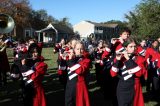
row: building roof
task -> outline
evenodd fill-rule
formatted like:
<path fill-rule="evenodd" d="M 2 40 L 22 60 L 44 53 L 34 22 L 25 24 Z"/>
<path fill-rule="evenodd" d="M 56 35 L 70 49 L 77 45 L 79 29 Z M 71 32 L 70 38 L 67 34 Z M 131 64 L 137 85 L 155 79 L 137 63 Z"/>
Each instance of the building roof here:
<path fill-rule="evenodd" d="M 118 26 L 118 24 L 101 24 L 102 26 L 107 27 L 114 28 Z"/>
<path fill-rule="evenodd" d="M 73 30 L 70 30 L 72 29 L 67 26 L 58 24 L 54 24 L 54 26 L 50 23 L 46 28 L 36 31 L 37 32 L 45 32 L 56 31 L 54 32 L 58 33 L 56 32 L 61 33 L 74 34 Z"/>
<path fill-rule="evenodd" d="M 118 24 L 110 24 L 104 23 L 106 24 L 102 23 L 98 23 L 90 21 L 85 21 L 95 25 L 96 26 L 100 26 L 105 27 L 114 28 L 118 26 Z"/>
<path fill-rule="evenodd" d="M 54 26 L 58 31 L 59 32 L 61 33 L 74 34 L 73 30 L 71 30 L 73 29 L 65 25 L 58 24 L 54 24 Z"/>
<path fill-rule="evenodd" d="M 57 29 L 54 28 L 52 24 L 49 24 L 46 28 L 36 31 L 37 32 L 44 32 L 55 31 L 57 34 Z"/>

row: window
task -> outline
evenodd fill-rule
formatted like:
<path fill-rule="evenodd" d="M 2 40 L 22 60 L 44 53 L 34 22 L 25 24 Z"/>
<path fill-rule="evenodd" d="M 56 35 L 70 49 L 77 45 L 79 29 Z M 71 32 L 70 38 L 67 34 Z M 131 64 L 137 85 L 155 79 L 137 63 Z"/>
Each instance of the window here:
<path fill-rule="evenodd" d="M 25 30 L 25 37 L 30 37 L 31 35 L 30 36 L 31 33 L 30 32 L 32 31 L 28 30 Z"/>

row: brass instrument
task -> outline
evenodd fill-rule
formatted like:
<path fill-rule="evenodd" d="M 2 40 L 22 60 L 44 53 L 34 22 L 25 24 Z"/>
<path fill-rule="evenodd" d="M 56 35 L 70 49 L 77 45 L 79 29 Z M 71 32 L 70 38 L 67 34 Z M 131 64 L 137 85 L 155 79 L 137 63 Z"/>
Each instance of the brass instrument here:
<path fill-rule="evenodd" d="M 6 14 L 4 14 L 0 13 L 0 34 L 2 34 L 2 35 L 6 33 L 8 33 L 12 31 L 15 25 L 13 18 Z M 2 39 L 4 37 L 0 38 L 1 40 L 0 41 L 0 52 L 1 52 L 5 49 L 7 45 L 5 44 L 9 41 L 5 40 L 7 41 L 3 41 Z"/>
<path fill-rule="evenodd" d="M 0 32 L 1 34 L 8 33 L 12 31 L 15 25 L 13 18 L 6 14 L 0 14 Z"/>
<path fill-rule="evenodd" d="M 5 42 L 1 41 L 0 42 L 0 52 L 3 52 L 7 46 Z"/>

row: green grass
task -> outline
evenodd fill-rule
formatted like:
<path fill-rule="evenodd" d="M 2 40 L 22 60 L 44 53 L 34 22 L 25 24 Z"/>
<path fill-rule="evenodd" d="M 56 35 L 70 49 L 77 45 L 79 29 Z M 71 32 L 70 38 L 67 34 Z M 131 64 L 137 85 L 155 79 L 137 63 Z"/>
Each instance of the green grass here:
<path fill-rule="evenodd" d="M 54 54 L 52 50 L 54 49 L 52 48 L 43 48 L 42 53 L 42 55 L 45 59 L 45 63 L 47 63 L 48 67 L 48 71 L 49 75 L 50 76 L 46 77 L 45 76 L 44 83 L 46 87 L 46 94 L 48 94 L 49 96 L 48 97 L 52 95 L 50 95 L 49 94 L 54 93 L 60 90 L 61 92 L 62 88 L 58 82 L 57 80 L 58 80 L 56 76 L 58 75 L 56 75 L 57 69 L 56 70 L 57 66 L 57 54 Z M 90 81 L 89 85 L 90 87 L 89 86 L 90 90 L 89 88 L 90 93 L 92 93 L 95 95 L 92 95 L 91 100 L 91 102 L 96 103 L 94 102 L 100 103 L 105 101 L 100 99 L 102 98 L 102 95 L 98 92 L 97 92 L 99 89 L 98 85 L 97 87 L 96 84 L 95 77 L 92 77 L 93 81 Z M 9 90 L 6 92 L 2 92 L 0 93 L 0 97 L 4 96 L 5 97 L 9 96 L 10 94 L 10 96 L 14 94 L 16 94 L 16 92 L 20 92 L 18 90 L 14 91 L 12 91 L 13 87 L 14 89 L 19 88 L 16 86 L 18 86 L 16 82 L 9 82 L 8 88 L 5 88 Z M 145 106 L 159 106 L 158 102 L 154 100 L 152 100 L 152 97 L 148 94 L 146 94 L 145 87 L 143 87 L 143 90 L 145 102 Z M 13 57 L 13 50 L 11 48 L 7 48 L 7 53 L 8 57 Z M 94 69 L 91 70 L 92 75 L 96 75 L 93 73 L 95 73 Z M 12 64 L 13 59 L 9 59 L 10 63 Z M 48 87 L 49 85 L 53 85 L 53 88 Z M 7 92 L 11 91 L 9 92 L 12 92 L 8 94 Z M 94 87 L 91 86 L 94 85 Z M 54 91 L 52 90 L 55 89 Z M 55 94 L 58 95 L 60 94 Z M 97 106 L 99 105 L 94 105 Z M 55 99 L 57 99 L 56 97 Z"/>
<path fill-rule="evenodd" d="M 45 59 L 45 63 L 47 63 L 49 69 L 51 69 L 51 70 L 56 68 L 57 66 L 57 61 L 56 63 L 57 59 L 57 54 L 58 56 L 57 52 L 55 55 L 53 52 L 53 48 L 43 48 L 42 53 L 42 55 Z M 14 61 L 12 60 L 14 59 L 10 59 L 13 57 L 13 49 L 11 48 L 7 48 L 7 54 L 10 62 Z"/>
<path fill-rule="evenodd" d="M 51 70 L 53 69 L 57 67 L 57 63 L 56 62 L 57 58 L 57 54 L 55 54 L 52 52 L 53 48 L 43 48 L 42 55 L 43 56 L 45 57 L 46 61 L 44 61 L 48 64 L 48 68 L 51 69 L 50 71 L 55 71 L 57 70 Z M 145 100 L 148 100 L 144 102 L 146 102 L 145 105 L 146 106 L 156 106 L 157 104 L 157 102 L 149 100 L 146 99 L 149 99 L 151 97 L 145 96 L 146 97 Z M 145 91 L 145 87 L 143 87 L 143 92 L 146 93 Z M 98 88 L 96 87 L 89 90 L 92 91 L 92 90 Z M 92 70 L 92 73 L 94 73 L 94 70 Z"/>
<path fill-rule="evenodd" d="M 57 68 L 57 58 L 58 54 L 56 53 L 55 55 L 53 52 L 53 48 L 43 48 L 42 53 L 42 55 L 45 59 L 45 63 L 47 63 L 49 69 L 52 69 Z"/>

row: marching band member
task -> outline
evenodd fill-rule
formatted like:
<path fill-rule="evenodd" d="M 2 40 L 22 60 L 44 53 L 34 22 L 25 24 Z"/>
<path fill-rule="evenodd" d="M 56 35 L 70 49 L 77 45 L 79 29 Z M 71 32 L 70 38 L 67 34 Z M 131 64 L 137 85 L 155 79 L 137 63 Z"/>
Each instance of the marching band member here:
<path fill-rule="evenodd" d="M 156 87 L 155 91 L 155 99 L 157 99 L 156 97 L 159 97 L 160 92 L 160 61 L 158 61 L 157 65 L 156 64 L 156 68 L 157 78 L 156 76 L 157 80 L 155 82 L 155 89 Z M 158 56 L 158 60 L 159 60 L 160 60 L 160 53 Z M 159 98 L 158 99 L 159 100 Z"/>
<path fill-rule="evenodd" d="M 32 39 L 32 38 L 28 40 L 28 47 L 33 43 L 37 43 L 38 47 L 39 45 L 40 51 L 40 55 L 42 53 L 43 43 L 44 42 L 37 42 L 37 40 L 36 39 Z"/>
<path fill-rule="evenodd" d="M 44 63 L 44 59 L 41 55 L 40 53 L 40 49 L 37 44 L 33 43 L 34 44 L 31 44 L 28 50 L 28 54 L 27 58 L 22 59 L 21 62 L 22 66 L 21 69 L 21 73 L 23 78 L 24 84 L 24 90 L 25 96 L 24 101 L 24 105 L 29 106 L 46 106 L 46 103 L 44 91 L 43 87 L 42 82 L 44 75 L 47 70 L 47 64 Z"/>
<path fill-rule="evenodd" d="M 42 53 L 43 43 L 44 42 L 38 42 L 37 45 L 39 46 L 40 50 L 40 55 Z"/>
<path fill-rule="evenodd" d="M 98 44 L 98 46 L 95 50 L 95 64 L 96 74 L 96 78 L 97 82 L 101 87 L 102 84 L 101 75 L 102 69 L 103 71 L 103 66 L 101 65 L 103 61 L 102 60 L 102 55 L 104 51 L 103 52 L 104 48 L 104 41 L 102 40 L 100 40 Z"/>
<path fill-rule="evenodd" d="M 122 44 L 126 41 L 128 41 L 126 40 L 130 37 L 131 31 L 128 29 L 123 29 L 120 33 L 120 37 L 118 38 L 112 38 L 111 41 L 111 52 L 113 53 L 121 51 L 123 48 Z M 117 47 L 120 46 L 121 46 L 121 48 Z"/>
<path fill-rule="evenodd" d="M 138 45 L 137 44 L 136 54 L 142 57 L 143 58 L 143 62 L 146 69 L 147 69 L 148 65 L 146 59 L 145 60 L 146 50 L 142 47 L 144 46 Z M 144 72 L 143 73 L 143 77 L 142 75 L 140 79 L 142 86 L 146 85 L 146 81 L 147 81 L 148 74 L 147 70 L 143 70 Z"/>
<path fill-rule="evenodd" d="M 155 80 L 155 83 L 157 78 L 155 77 L 157 76 L 155 72 L 156 72 L 156 68 L 155 65 L 156 67 L 155 63 L 156 65 L 158 61 L 158 53 L 159 55 L 158 50 L 158 41 L 157 40 L 153 40 L 151 44 L 151 47 L 147 48 L 146 50 L 146 54 L 145 58 L 147 62 L 148 66 L 148 75 L 146 87 L 146 90 L 149 91 L 151 90 L 151 83 L 152 85 L 152 90 L 153 92 L 156 88 L 155 89 L 156 86 L 154 82 Z"/>
<path fill-rule="evenodd" d="M 77 42 L 74 47 L 73 50 L 70 51 L 69 56 L 69 60 L 67 61 L 68 69 L 68 78 L 66 87 L 65 96 L 65 106 L 90 106 L 88 92 L 86 83 L 85 78 L 86 74 L 89 70 L 90 60 L 84 56 L 83 55 L 84 51 L 84 47 L 82 43 L 78 42 Z"/>
<path fill-rule="evenodd" d="M 64 90 L 66 88 L 67 78 L 67 66 L 66 62 L 69 58 L 68 53 L 69 55 L 69 49 L 70 51 L 71 47 L 70 43 L 69 43 L 65 45 L 64 44 L 64 40 L 63 38 L 61 42 L 63 46 L 62 45 L 60 49 L 59 47 L 58 65 L 58 72 L 60 84 L 61 82 L 64 87 Z M 71 43 L 73 42 L 71 41 L 70 41 Z"/>
<path fill-rule="evenodd" d="M 26 45 L 26 43 L 23 39 L 19 39 L 18 44 L 17 43 L 16 47 L 13 48 L 13 56 L 16 58 L 18 58 L 18 53 L 20 52 L 27 53 L 28 49 L 28 45 Z"/>
<path fill-rule="evenodd" d="M 59 52 L 60 52 L 61 48 L 65 45 L 65 40 L 63 39 L 61 39 L 60 43 L 57 43 L 54 48 L 53 51 L 54 53 Z"/>
<path fill-rule="evenodd" d="M 146 45 L 146 40 L 142 39 L 141 38 L 139 45 L 137 45 L 137 50 L 136 48 L 137 55 L 139 55 L 143 57 L 145 61 L 144 60 L 144 65 L 146 68 L 147 70 L 148 64 L 145 58 L 146 54 L 147 44 Z M 141 81 L 142 86 L 146 85 L 146 83 L 148 75 L 148 71 L 144 70 L 143 75 L 140 79 Z"/>
<path fill-rule="evenodd" d="M 157 56 L 158 61 L 154 62 L 153 61 L 154 66 L 154 70 L 152 70 L 153 72 L 153 85 L 152 85 L 154 89 L 153 90 L 153 99 L 158 100 L 159 100 L 160 96 L 159 93 L 160 95 L 160 60 L 159 62 L 160 58 L 160 53 L 158 53 Z"/>
<path fill-rule="evenodd" d="M 142 39 L 140 43 L 140 45 L 143 49 L 147 49 L 145 48 L 147 47 L 146 40 Z"/>
<path fill-rule="evenodd" d="M 59 80 L 63 85 L 65 90 L 66 87 L 67 79 L 67 66 L 66 62 L 69 58 L 68 54 L 71 52 L 69 52 L 70 48 L 68 46 L 64 46 L 61 50 L 62 51 L 58 54 L 60 54 L 59 57 L 59 63 L 58 70 Z"/>
<path fill-rule="evenodd" d="M 146 50 L 141 47 L 142 46 L 137 46 L 137 54 L 143 56 L 144 58 L 146 54 Z"/>
<path fill-rule="evenodd" d="M 106 63 L 105 66 L 108 66 L 106 67 L 108 69 L 111 67 L 111 63 L 110 62 L 112 62 L 110 60 L 111 59 L 111 51 L 110 48 L 108 47 L 108 44 L 104 43 L 106 46 L 105 45 L 103 50 L 104 51 L 102 55 L 102 57 L 101 57 L 103 62 L 101 62 L 101 65 L 103 65 L 103 63 Z M 110 65 L 109 65 L 110 64 Z"/>
<path fill-rule="evenodd" d="M 7 81 L 7 72 L 10 72 L 10 68 L 7 55 L 6 50 L 6 48 L 8 44 L 10 41 L 9 39 L 4 39 L 4 35 L 1 35 L 0 38 L 0 87 L 6 85 Z"/>
<path fill-rule="evenodd" d="M 112 88 L 112 78 L 110 74 L 110 69 L 112 66 L 113 61 L 113 57 L 111 56 L 111 52 L 110 48 L 109 48 L 107 43 L 103 43 L 105 44 L 103 51 L 104 51 L 101 57 L 101 61 L 103 62 L 99 62 L 102 64 L 100 64 L 103 68 L 101 72 L 101 82 L 102 80 L 101 84 L 102 82 L 101 88 L 104 95 L 105 99 L 111 99 L 112 93 L 111 94 Z"/>
<path fill-rule="evenodd" d="M 25 58 L 26 54 L 27 56 L 28 50 L 28 46 L 27 46 L 25 41 L 22 39 L 21 38 L 18 42 L 17 46 L 13 48 L 13 54 L 14 58 L 13 63 L 11 66 L 11 70 L 10 77 L 14 80 L 19 80 L 17 79 L 21 78 L 21 70 L 20 72 L 21 64 L 21 59 Z"/>
<path fill-rule="evenodd" d="M 123 51 L 124 48 L 123 45 L 124 42 L 127 41 L 130 36 L 131 32 L 129 29 L 125 28 L 126 29 L 123 29 L 120 31 L 119 38 L 112 38 L 111 41 L 111 48 L 110 46 L 111 51 L 111 55 L 114 59 L 116 53 Z M 118 105 L 117 100 L 116 94 L 116 90 L 118 82 L 119 79 L 117 77 L 113 77 L 115 78 L 112 78 L 112 86 L 111 84 L 112 88 L 112 95 L 111 99 L 112 97 L 112 102 L 114 106 L 117 106 Z"/>
<path fill-rule="evenodd" d="M 65 40 L 62 38 L 60 42 L 61 43 L 57 43 L 54 48 L 53 51 L 54 53 L 58 53 L 57 66 L 58 64 L 58 75 L 60 83 L 64 86 L 64 90 L 66 86 L 67 76 L 66 67 L 66 63 L 67 55 L 64 56 L 63 54 L 66 49 L 65 46 L 66 48 L 65 44 Z"/>
<path fill-rule="evenodd" d="M 118 106 L 133 106 L 131 105 L 138 106 L 144 106 L 142 91 L 142 89 L 140 83 L 139 78 L 143 73 L 144 67 L 142 61 L 141 62 L 142 58 L 139 56 L 135 56 L 136 45 L 134 40 L 130 38 L 125 42 L 124 41 L 123 46 L 126 48 L 121 52 L 116 54 L 116 58 L 110 72 L 111 72 L 111 76 L 113 77 L 117 76 L 119 79 L 118 85 L 117 88 L 117 92 Z"/>

